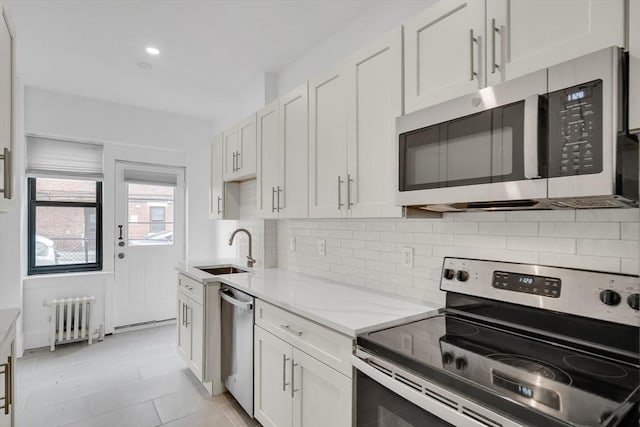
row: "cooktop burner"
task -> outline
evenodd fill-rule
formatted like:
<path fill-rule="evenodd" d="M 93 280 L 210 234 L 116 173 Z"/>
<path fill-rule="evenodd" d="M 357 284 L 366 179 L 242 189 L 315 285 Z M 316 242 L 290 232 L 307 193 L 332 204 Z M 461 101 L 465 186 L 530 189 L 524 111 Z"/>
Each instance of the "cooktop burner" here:
<path fill-rule="evenodd" d="M 559 367 L 551 365 L 539 360 L 525 356 L 514 354 L 505 354 L 498 353 L 486 355 L 486 357 L 534 375 L 556 382 L 569 385 L 572 383 L 572 379 L 570 375 Z"/>
<path fill-rule="evenodd" d="M 603 378 L 623 378 L 628 376 L 628 371 L 620 366 L 616 364 L 602 360 L 587 356 L 577 355 L 571 355 L 564 357 L 564 363 L 572 368 L 585 374 L 592 375 Z"/>

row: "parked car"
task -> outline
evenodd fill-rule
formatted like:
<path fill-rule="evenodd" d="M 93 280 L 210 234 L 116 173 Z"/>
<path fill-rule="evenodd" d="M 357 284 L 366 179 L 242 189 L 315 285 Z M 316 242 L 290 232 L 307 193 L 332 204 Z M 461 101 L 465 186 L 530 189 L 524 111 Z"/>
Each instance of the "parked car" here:
<path fill-rule="evenodd" d="M 35 238 L 36 242 L 35 247 L 36 265 L 39 266 L 52 265 L 56 265 L 58 260 L 58 255 L 55 248 L 55 244 L 52 240 L 40 235 L 36 235 Z"/>
<path fill-rule="evenodd" d="M 165 231 L 150 233 L 143 237 L 139 239 L 131 239 L 133 244 L 142 246 L 145 245 L 168 245 L 173 244 L 173 231 L 172 230 L 168 231 Z"/>

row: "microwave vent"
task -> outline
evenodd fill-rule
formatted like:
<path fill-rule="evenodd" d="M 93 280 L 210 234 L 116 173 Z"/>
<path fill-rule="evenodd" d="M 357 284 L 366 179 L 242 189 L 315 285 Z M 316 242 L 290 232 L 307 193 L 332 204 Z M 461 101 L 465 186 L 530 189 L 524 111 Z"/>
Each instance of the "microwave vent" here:
<path fill-rule="evenodd" d="M 630 201 L 622 198 L 609 197 L 607 198 L 581 198 L 569 199 L 555 200 L 551 202 L 551 207 L 558 209 L 586 209 L 609 208 L 627 208 L 636 205 L 637 207 L 637 202 Z"/>

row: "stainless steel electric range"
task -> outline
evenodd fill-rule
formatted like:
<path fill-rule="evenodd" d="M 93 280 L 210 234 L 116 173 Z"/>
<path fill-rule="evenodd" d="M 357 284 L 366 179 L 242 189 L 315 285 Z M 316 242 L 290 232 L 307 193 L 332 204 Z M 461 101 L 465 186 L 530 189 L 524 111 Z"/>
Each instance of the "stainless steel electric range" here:
<path fill-rule="evenodd" d="M 353 362 L 356 372 L 356 427 L 489 426 L 639 426 L 640 377 L 640 279 L 636 276 L 525 264 L 445 257 L 440 288 L 446 292 L 446 306 L 441 314 L 419 321 L 359 336 Z"/>

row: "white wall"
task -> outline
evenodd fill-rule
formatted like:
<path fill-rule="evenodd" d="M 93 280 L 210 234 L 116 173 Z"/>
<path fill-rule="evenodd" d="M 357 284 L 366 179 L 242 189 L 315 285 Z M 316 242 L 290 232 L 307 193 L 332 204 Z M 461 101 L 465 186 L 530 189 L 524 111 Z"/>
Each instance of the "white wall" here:
<path fill-rule="evenodd" d="M 61 279 L 47 276 L 29 277 L 24 280 L 25 348 L 47 345 L 46 336 L 41 333 L 47 328 L 42 319 L 42 300 L 51 296 L 50 288 L 59 287 L 61 293 L 83 295 L 102 287 L 103 305 L 101 312 L 104 318 L 95 320 L 111 326 L 111 288 L 113 283 L 114 253 L 112 244 L 115 231 L 113 206 L 114 194 L 113 189 L 115 160 L 124 160 L 173 165 L 186 167 L 188 232 L 187 237 L 187 262 L 207 261 L 213 257 L 227 255 L 219 253 L 215 237 L 226 225 L 208 219 L 209 169 L 209 147 L 213 133 L 213 123 L 202 119 L 64 94 L 28 87 L 25 96 L 25 129 L 28 133 L 105 143 L 104 243 L 104 270 L 108 275 L 74 274 L 65 286 L 60 286 Z"/>
<path fill-rule="evenodd" d="M 278 91 L 281 96 L 308 80 L 318 75 L 356 50 L 367 45 L 371 41 L 388 31 L 399 26 L 410 17 L 434 4 L 437 0 L 398 0 L 394 2 L 376 3 L 351 24 L 338 31 L 331 37 L 288 66 L 278 72 Z"/>

